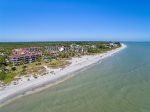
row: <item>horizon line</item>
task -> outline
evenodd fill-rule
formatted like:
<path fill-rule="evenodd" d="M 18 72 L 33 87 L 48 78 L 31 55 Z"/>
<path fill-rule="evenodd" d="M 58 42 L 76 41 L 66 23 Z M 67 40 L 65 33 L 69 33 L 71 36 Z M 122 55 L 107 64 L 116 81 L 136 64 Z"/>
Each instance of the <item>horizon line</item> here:
<path fill-rule="evenodd" d="M 84 42 L 150 42 L 150 41 L 133 41 L 135 40 L 130 41 L 124 40 L 126 41 L 113 40 L 114 41 L 110 40 L 105 41 L 103 40 L 55 40 L 57 41 L 52 40 L 50 41 L 4 41 L 0 42 L 1 43 L 30 43 L 43 42 L 43 43 L 48 42 L 81 42 L 79 41 Z"/>

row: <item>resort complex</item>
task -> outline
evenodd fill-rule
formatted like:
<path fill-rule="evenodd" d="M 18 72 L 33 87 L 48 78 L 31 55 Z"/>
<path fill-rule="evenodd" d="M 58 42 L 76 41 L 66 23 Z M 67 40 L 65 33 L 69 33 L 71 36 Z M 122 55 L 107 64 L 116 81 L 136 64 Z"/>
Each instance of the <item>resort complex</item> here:
<path fill-rule="evenodd" d="M 92 42 L 88 41 L 90 42 L 49 42 L 43 43 L 45 42 L 33 43 L 1 43 L 0 50 L 0 81 L 1 85 L 4 84 L 8 84 L 12 81 L 16 79 L 16 77 L 25 75 L 32 74 L 36 77 L 35 74 L 46 74 L 46 67 L 51 68 L 63 68 L 71 63 L 69 60 L 74 57 L 80 57 L 84 55 L 93 55 L 106 52 L 117 48 L 121 46 L 122 45 L 118 42 Z"/>

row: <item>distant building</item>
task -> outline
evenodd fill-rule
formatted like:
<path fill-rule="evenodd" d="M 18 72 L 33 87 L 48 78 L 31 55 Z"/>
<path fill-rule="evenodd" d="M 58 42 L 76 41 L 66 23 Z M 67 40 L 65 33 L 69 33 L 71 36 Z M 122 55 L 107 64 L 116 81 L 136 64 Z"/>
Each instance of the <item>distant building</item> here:
<path fill-rule="evenodd" d="M 45 50 L 50 51 L 58 51 L 58 47 L 54 46 L 45 46 Z"/>
<path fill-rule="evenodd" d="M 58 46 L 47 46 L 44 48 L 48 51 L 61 51 L 59 52 L 64 51 L 70 51 L 72 49 L 70 47 Z"/>
<path fill-rule="evenodd" d="M 42 53 L 38 51 L 33 50 L 32 52 L 30 49 L 31 48 L 19 48 L 21 49 L 16 49 L 12 50 L 12 56 L 10 56 L 10 60 L 13 64 L 15 66 L 21 64 L 22 61 L 27 64 L 27 63 L 31 63 L 36 61 L 38 58 L 39 57 L 43 54 Z"/>
<path fill-rule="evenodd" d="M 117 47 L 118 45 L 114 43 L 113 43 L 108 44 L 112 47 Z"/>
<path fill-rule="evenodd" d="M 87 47 L 82 46 L 74 44 L 70 45 L 72 51 L 78 53 L 87 53 Z"/>
<path fill-rule="evenodd" d="M 71 51 L 71 48 L 69 47 L 63 47 L 63 50 L 66 51 Z"/>
<path fill-rule="evenodd" d="M 36 61 L 38 58 L 39 57 L 41 56 L 38 54 L 27 54 L 25 55 L 19 56 L 15 55 L 17 56 L 11 56 L 10 59 L 11 63 L 12 62 L 14 66 L 22 64 L 21 63 L 22 60 L 25 64 L 29 63 L 32 63 Z"/>
<path fill-rule="evenodd" d="M 34 51 L 37 52 L 35 51 L 39 51 L 43 48 L 41 47 L 31 47 L 27 48 L 27 49 L 32 52 Z"/>
<path fill-rule="evenodd" d="M 119 45 L 112 43 L 114 42 L 109 42 L 111 43 L 105 44 L 105 47 L 111 48 L 116 47 Z"/>

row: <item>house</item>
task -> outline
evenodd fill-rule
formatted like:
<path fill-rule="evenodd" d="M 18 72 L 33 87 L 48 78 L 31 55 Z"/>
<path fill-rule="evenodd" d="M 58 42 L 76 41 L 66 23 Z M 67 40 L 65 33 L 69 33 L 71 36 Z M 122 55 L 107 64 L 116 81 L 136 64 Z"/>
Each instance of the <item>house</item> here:
<path fill-rule="evenodd" d="M 27 63 L 32 63 L 37 61 L 38 57 L 40 57 L 40 55 L 38 54 L 26 54 L 24 57 L 24 62 Z"/>
<path fill-rule="evenodd" d="M 103 45 L 105 45 L 105 47 L 110 48 L 114 47 L 114 44 L 111 42 Z"/>
<path fill-rule="evenodd" d="M 58 47 L 54 46 L 45 46 L 45 50 L 48 51 L 58 51 Z"/>
<path fill-rule="evenodd" d="M 87 47 L 82 46 L 74 44 L 70 45 L 72 51 L 78 53 L 87 53 Z"/>
<path fill-rule="evenodd" d="M 10 62 L 14 63 L 13 64 L 13 66 L 19 65 L 21 60 L 24 59 L 23 57 L 19 56 L 10 56 L 9 59 L 10 57 Z"/>
<path fill-rule="evenodd" d="M 32 52 L 35 51 L 33 52 L 38 51 L 39 51 L 43 48 L 41 47 L 31 47 L 27 48 L 27 49 Z"/>
<path fill-rule="evenodd" d="M 32 63 L 36 61 L 37 61 L 38 57 L 42 56 L 39 54 L 24 54 L 26 55 L 22 55 L 18 56 L 20 55 L 10 56 L 10 61 L 12 62 L 14 66 L 19 65 L 23 62 L 26 64 L 28 63 Z"/>
<path fill-rule="evenodd" d="M 69 47 L 63 47 L 64 49 L 64 51 L 71 51 L 71 48 Z"/>
<path fill-rule="evenodd" d="M 117 47 L 118 45 L 114 43 L 109 43 L 109 46 L 113 47 Z"/>
<path fill-rule="evenodd" d="M 28 64 L 26 63 L 31 63 L 37 61 L 37 59 L 43 54 L 41 52 L 37 51 L 30 51 L 29 48 L 19 48 L 21 49 L 16 49 L 12 50 L 12 56 L 10 56 L 10 60 L 13 64 L 14 66 L 19 65 L 23 62 L 23 63 Z"/>
<path fill-rule="evenodd" d="M 31 52 L 39 52 L 41 49 L 41 47 L 31 47 L 27 48 L 21 48 L 12 50 L 12 52 L 14 55 L 18 54 L 16 55 L 21 55 Z"/>
<path fill-rule="evenodd" d="M 19 65 L 23 63 L 28 64 L 26 63 L 31 63 L 36 62 L 38 58 L 42 56 L 42 50 L 41 52 L 42 47 L 30 47 L 28 48 L 21 48 L 12 50 L 12 56 L 10 56 L 10 60 L 13 64 L 14 66 Z M 71 49 L 70 47 L 58 46 L 46 46 L 44 47 L 43 47 L 45 51 L 46 51 L 50 54 L 57 54 L 59 52 L 63 51 L 67 52 L 71 50 Z M 48 60 L 50 59 L 45 59 Z"/>
<path fill-rule="evenodd" d="M 44 48 L 48 51 L 58 51 L 56 52 L 61 51 L 59 52 L 64 51 L 70 51 L 72 49 L 70 47 L 58 46 L 47 46 Z"/>

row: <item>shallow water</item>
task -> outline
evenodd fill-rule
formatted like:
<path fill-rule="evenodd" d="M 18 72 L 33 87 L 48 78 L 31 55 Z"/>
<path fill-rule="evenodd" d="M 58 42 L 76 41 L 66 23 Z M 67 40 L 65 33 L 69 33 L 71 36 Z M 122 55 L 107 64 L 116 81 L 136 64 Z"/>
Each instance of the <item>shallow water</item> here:
<path fill-rule="evenodd" d="M 10 103 L 1 108 L 0 107 L 0 112 L 150 112 L 150 51 L 149 53 L 150 47 L 150 43 L 126 43 L 128 47 L 122 51 L 115 55 L 102 61 L 102 63 L 89 68 L 85 71 L 83 71 L 74 77 L 56 86 L 47 89 L 37 93 L 31 95 L 25 96 Z"/>

